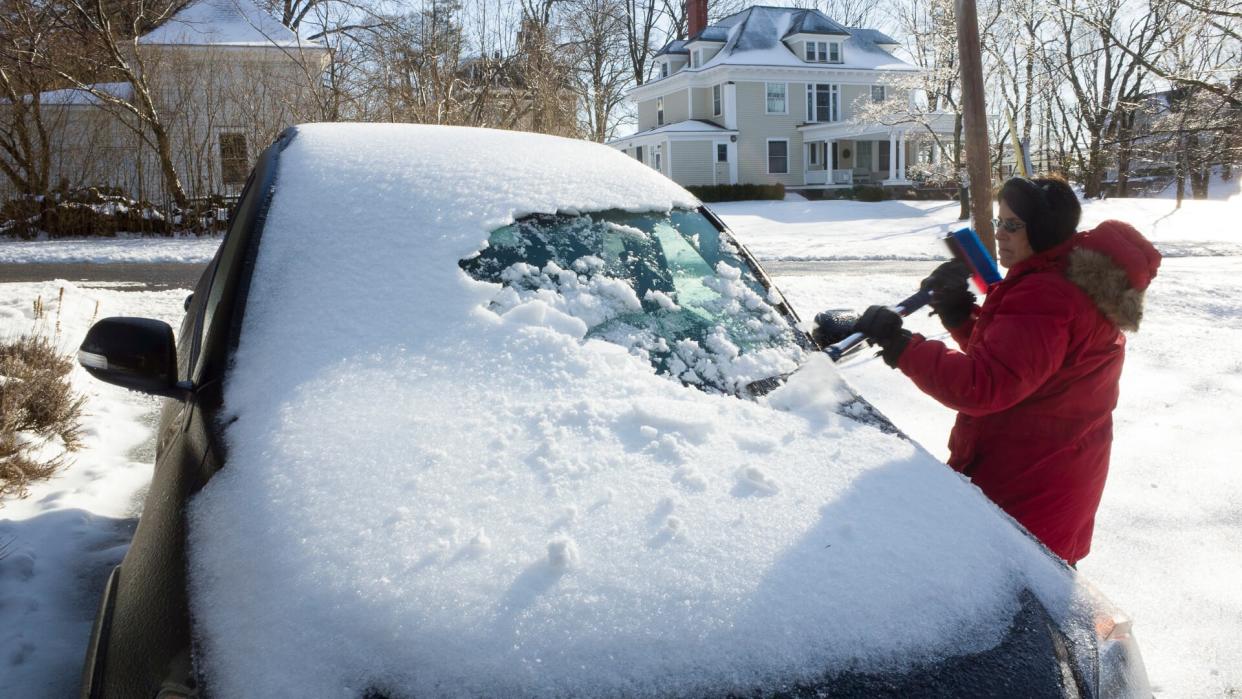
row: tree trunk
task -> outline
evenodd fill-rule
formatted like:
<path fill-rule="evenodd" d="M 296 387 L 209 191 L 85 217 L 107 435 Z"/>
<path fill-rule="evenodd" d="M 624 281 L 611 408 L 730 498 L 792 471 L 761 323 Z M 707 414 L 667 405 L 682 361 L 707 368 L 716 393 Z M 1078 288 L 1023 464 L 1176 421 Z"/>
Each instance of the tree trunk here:
<path fill-rule="evenodd" d="M 963 126 L 961 113 L 955 115 L 954 140 L 954 155 L 953 159 L 955 175 L 962 173 L 962 136 Z M 959 184 L 959 220 L 970 220 L 970 196 L 968 179 L 962 177 Z"/>
<path fill-rule="evenodd" d="M 995 257 L 996 249 L 992 225 L 991 186 L 988 139 L 979 36 L 975 0 L 956 0 L 959 62 L 961 69 L 962 86 L 963 122 L 966 135 L 966 161 L 969 183 L 973 226 L 985 248 Z"/>

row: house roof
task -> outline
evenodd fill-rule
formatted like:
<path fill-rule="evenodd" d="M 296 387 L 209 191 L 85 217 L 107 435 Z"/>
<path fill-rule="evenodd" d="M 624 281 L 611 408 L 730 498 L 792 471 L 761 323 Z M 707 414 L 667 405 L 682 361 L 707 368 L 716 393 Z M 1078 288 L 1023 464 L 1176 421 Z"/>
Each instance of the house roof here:
<path fill-rule="evenodd" d="M 717 134 L 721 135 L 738 133 L 736 130 L 728 129 L 710 121 L 692 119 L 664 125 L 630 134 L 610 140 L 607 144 L 611 144 L 621 141 L 661 134 L 688 133 Z"/>
<path fill-rule="evenodd" d="M 48 91 L 40 93 L 40 103 L 44 105 L 93 106 L 101 104 L 105 101 L 91 91 L 75 87 Z M 110 83 L 97 83 L 90 86 L 101 93 L 123 100 L 129 100 L 132 95 L 132 86 L 127 82 L 114 82 Z M 24 98 L 28 102 L 32 99 L 28 96 Z M 8 103 L 6 100 L 0 103 Z"/>
<path fill-rule="evenodd" d="M 654 55 L 657 56 L 668 54 L 688 54 L 689 52 L 686 46 L 687 42 L 684 40 L 673 40 L 668 43 Z"/>
<path fill-rule="evenodd" d="M 794 53 L 783 41 L 787 37 L 800 33 L 842 36 L 847 63 L 839 67 L 896 70 L 917 70 L 913 66 L 895 57 L 881 46 L 898 44 L 882 32 L 870 29 L 844 27 L 819 11 L 765 6 L 754 6 L 724 18 L 704 29 L 698 37 L 712 37 L 725 36 L 725 45 L 711 60 L 691 71 L 708 69 L 717 65 L 767 65 L 789 67 L 806 67 L 807 63 Z M 686 41 L 676 40 L 666 45 L 656 55 L 686 53 Z"/>
<path fill-rule="evenodd" d="M 790 27 L 783 38 L 798 34 L 851 35 L 849 30 L 817 10 L 801 10 L 795 15 Z"/>
<path fill-rule="evenodd" d="M 258 47 L 277 47 L 324 48 L 322 44 L 302 38 L 259 7 L 251 0 L 193 0 L 171 18 L 152 31 L 140 37 L 137 42 L 148 45 L 180 45 Z"/>

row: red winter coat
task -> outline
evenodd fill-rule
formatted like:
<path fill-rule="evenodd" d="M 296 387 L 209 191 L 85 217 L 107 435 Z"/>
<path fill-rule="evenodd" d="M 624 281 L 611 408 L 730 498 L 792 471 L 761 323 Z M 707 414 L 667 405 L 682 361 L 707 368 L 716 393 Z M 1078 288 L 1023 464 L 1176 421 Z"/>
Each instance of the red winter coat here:
<path fill-rule="evenodd" d="M 990 288 L 985 301 L 968 322 L 951 331 L 962 351 L 914 334 L 897 365 L 923 391 L 959 413 L 950 438 L 950 466 L 966 475 L 990 498 L 1066 561 L 1074 563 L 1088 554 L 1095 515 L 1107 474 L 1112 437 L 1112 412 L 1117 402 L 1126 339 L 1119 330 L 1138 329 L 1143 293 L 1159 265 L 1160 254 L 1130 225 L 1110 220 L 1089 233 L 1079 233 L 1060 246 L 1031 257 L 1010 269 L 1005 278 Z"/>

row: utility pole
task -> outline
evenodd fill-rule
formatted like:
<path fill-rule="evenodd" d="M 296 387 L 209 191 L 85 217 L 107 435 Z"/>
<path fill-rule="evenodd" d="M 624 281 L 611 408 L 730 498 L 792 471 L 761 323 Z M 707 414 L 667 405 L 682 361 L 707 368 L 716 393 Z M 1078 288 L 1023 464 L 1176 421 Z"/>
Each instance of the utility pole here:
<path fill-rule="evenodd" d="M 961 74 L 963 118 L 970 200 L 973 226 L 984 246 L 996 258 L 995 238 L 992 223 L 992 194 L 989 151 L 979 35 L 975 0 L 956 0 L 956 12 L 959 60 Z"/>

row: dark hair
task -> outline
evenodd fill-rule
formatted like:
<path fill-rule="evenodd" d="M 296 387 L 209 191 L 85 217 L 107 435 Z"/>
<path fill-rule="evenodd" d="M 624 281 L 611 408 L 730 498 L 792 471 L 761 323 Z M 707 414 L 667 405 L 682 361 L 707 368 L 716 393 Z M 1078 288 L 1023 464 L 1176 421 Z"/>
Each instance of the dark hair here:
<path fill-rule="evenodd" d="M 1014 177 L 1005 182 L 997 196 L 997 202 L 1004 201 L 1011 211 L 1025 223 L 1029 242 L 1034 252 L 1043 252 L 1069 239 L 1076 231 L 1081 215 L 1081 206 L 1076 195 L 1065 180 L 1055 177 L 1042 177 L 1031 180 L 1023 177 Z"/>

